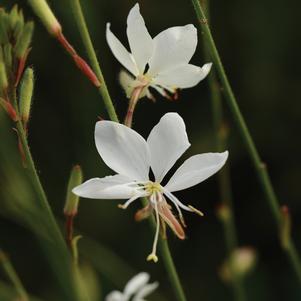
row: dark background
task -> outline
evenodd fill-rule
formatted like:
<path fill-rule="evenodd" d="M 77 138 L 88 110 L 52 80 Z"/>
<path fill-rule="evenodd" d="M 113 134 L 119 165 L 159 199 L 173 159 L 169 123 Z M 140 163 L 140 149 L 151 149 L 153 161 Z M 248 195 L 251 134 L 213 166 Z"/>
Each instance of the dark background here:
<path fill-rule="evenodd" d="M 263 160 L 267 163 L 274 186 L 281 203 L 289 206 L 293 220 L 293 235 L 301 251 L 300 230 L 301 226 L 300 183 L 301 176 L 300 109 L 300 66 L 300 1 L 259 0 L 247 1 L 225 1 L 211 0 L 212 30 L 230 80 L 242 110 Z M 32 51 L 28 60 L 35 70 L 35 92 L 29 134 L 31 149 L 53 209 L 58 217 L 63 217 L 62 211 L 67 180 L 71 166 L 77 163 L 81 165 L 86 179 L 111 174 L 98 156 L 93 140 L 94 127 L 98 117 L 108 118 L 99 93 L 78 71 L 68 56 L 34 16 L 24 1 L 4 1 L 0 5 L 8 9 L 16 2 L 23 8 L 27 18 L 37 20 Z M 254 246 L 258 253 L 258 261 L 255 269 L 245 282 L 249 300 L 300 300 L 301 294 L 296 277 L 284 253 L 279 246 L 278 235 L 269 207 L 260 187 L 246 151 L 225 104 L 226 118 L 230 128 L 229 162 L 231 170 L 236 222 L 240 245 Z M 189 300 L 233 300 L 230 288 L 219 279 L 218 270 L 225 257 L 225 247 L 222 227 L 216 216 L 216 208 L 219 202 L 216 176 L 195 187 L 177 194 L 184 203 L 189 202 L 206 213 L 202 220 L 198 216 L 186 214 L 188 240 L 179 241 L 170 232 L 169 239 L 172 252 Z M 132 216 L 140 206 L 139 201 L 125 212 L 116 207 L 118 201 L 95 200 L 81 200 L 76 227 L 113 250 L 133 268 L 138 271 L 144 270 L 151 273 L 152 279 L 160 281 L 160 292 L 170 300 L 174 300 L 162 261 L 155 265 L 144 261 L 151 248 L 153 237 L 146 222 L 137 225 Z M 193 154 L 214 151 L 214 138 L 208 80 L 191 89 L 181 91 L 179 101 L 170 102 L 158 95 L 156 104 L 144 98 L 139 105 L 135 115 L 134 128 L 146 137 L 151 129 L 165 112 L 176 111 L 184 118 L 192 146 L 179 162 Z M 88 24 L 108 87 L 120 117 L 124 116 L 127 100 L 118 83 L 117 76 L 121 67 L 111 53 L 105 40 L 105 23 L 111 21 L 113 32 L 126 44 L 126 16 L 136 1 L 90 1 L 82 1 Z M 28 290 L 34 294 L 49 297 L 47 281 L 51 276 L 41 250 L 28 231 L 15 221 L 4 216 L 0 220 L 0 245 L 11 257 Z M 197 24 L 190 1 L 169 1 L 149 0 L 139 2 L 147 26 L 152 36 L 169 27 L 190 23 Z M 66 35 L 79 52 L 86 56 L 68 1 L 52 1 L 50 3 L 62 25 Z M 15 135 L 7 118 L 1 115 L 1 161 L 5 160 L 15 169 L 21 164 L 16 148 Z M 202 47 L 201 33 L 199 32 L 199 46 L 191 62 L 200 66 L 205 62 Z M 105 292 L 115 287 L 100 275 L 100 282 Z M 8 194 L 2 193 L 2 199 L 9 198 Z M 11 178 L 12 188 L 17 179 Z"/>

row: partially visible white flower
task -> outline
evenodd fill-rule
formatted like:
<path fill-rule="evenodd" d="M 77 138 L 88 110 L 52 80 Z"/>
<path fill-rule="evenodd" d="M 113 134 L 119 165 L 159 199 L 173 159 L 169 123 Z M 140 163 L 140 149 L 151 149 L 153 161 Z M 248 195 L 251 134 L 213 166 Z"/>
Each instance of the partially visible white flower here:
<path fill-rule="evenodd" d="M 144 298 L 150 294 L 158 287 L 158 283 L 156 282 L 152 283 L 148 283 L 150 278 L 149 274 L 145 272 L 141 272 L 135 276 L 131 279 L 129 281 L 126 285 L 123 292 L 117 291 L 113 291 L 106 297 L 105 301 L 130 301 L 128 300 L 137 301 L 146 301 Z"/>
<path fill-rule="evenodd" d="M 127 20 L 127 35 L 131 52 L 127 50 L 110 30 L 110 23 L 107 24 L 106 37 L 111 50 L 116 58 L 130 73 L 126 77 L 124 70 L 121 76 L 121 84 L 125 88 L 128 98 L 133 89 L 139 87 L 145 87 L 140 97 L 147 95 L 150 99 L 152 96 L 148 88 L 152 87 L 164 96 L 167 96 L 165 90 L 173 94 L 179 88 L 189 88 L 196 85 L 207 76 L 210 71 L 212 64 L 207 62 L 202 68 L 188 63 L 196 50 L 197 42 L 197 31 L 194 25 L 190 24 L 183 26 L 177 26 L 166 29 L 153 38 L 150 35 L 147 29 L 143 18 L 140 13 L 138 2 L 130 11 Z"/>
<path fill-rule="evenodd" d="M 82 197 L 100 199 L 128 199 L 121 208 L 125 209 L 133 202 L 141 197 L 146 197 L 149 201 L 148 205 L 136 213 L 136 218 L 140 220 L 148 216 L 154 211 L 157 225 L 153 248 L 147 259 L 157 261 L 156 250 L 160 225 L 166 223 L 180 239 L 185 239 L 185 233 L 182 226 L 185 226 L 183 215 L 181 209 L 191 212 L 201 213 L 191 206 L 187 206 L 180 202 L 173 193 L 193 186 L 205 180 L 217 172 L 225 164 L 229 152 L 200 154 L 191 157 L 184 162 L 164 186 L 162 182 L 165 176 L 179 158 L 190 146 L 187 135 L 184 120 L 176 113 L 166 113 L 152 130 L 147 141 L 134 130 L 116 122 L 108 121 L 98 121 L 95 130 L 95 139 L 97 150 L 107 166 L 114 170 L 117 174 L 113 176 L 91 179 L 73 189 L 74 193 Z M 178 213 L 181 222 L 175 217 L 166 199 L 171 201 Z M 150 166 L 154 175 L 154 180 L 149 178 Z"/>

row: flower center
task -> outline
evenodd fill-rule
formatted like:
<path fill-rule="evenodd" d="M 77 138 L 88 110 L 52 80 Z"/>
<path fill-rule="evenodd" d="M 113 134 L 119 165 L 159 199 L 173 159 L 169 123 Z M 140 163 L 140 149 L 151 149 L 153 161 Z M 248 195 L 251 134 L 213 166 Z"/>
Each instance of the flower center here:
<path fill-rule="evenodd" d="M 151 78 L 148 74 L 143 74 L 145 75 L 139 75 L 137 78 L 138 81 L 140 85 L 145 87 L 149 85 L 152 80 L 152 76 Z"/>
<path fill-rule="evenodd" d="M 155 193 L 160 192 L 160 193 L 162 192 L 162 188 L 160 184 L 161 183 L 155 182 L 150 182 L 145 185 L 145 189 L 148 194 L 151 195 Z"/>

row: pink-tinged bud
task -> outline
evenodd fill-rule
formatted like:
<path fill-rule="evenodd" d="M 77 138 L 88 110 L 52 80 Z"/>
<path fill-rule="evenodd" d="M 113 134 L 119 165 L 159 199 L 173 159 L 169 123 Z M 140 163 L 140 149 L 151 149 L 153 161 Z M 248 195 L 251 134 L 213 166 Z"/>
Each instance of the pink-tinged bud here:
<path fill-rule="evenodd" d="M 91 68 L 84 59 L 79 56 L 73 47 L 68 41 L 61 31 L 56 37 L 57 39 L 63 47 L 72 57 L 74 61 L 77 66 L 83 73 L 96 87 L 100 87 L 100 83 L 97 77 Z"/>
<path fill-rule="evenodd" d="M 19 83 L 24 70 L 25 66 L 29 53 L 31 49 L 27 49 L 27 50 L 23 56 L 19 59 L 17 72 L 16 74 L 15 87 L 17 87 Z"/>
<path fill-rule="evenodd" d="M 71 216 L 74 217 L 77 213 L 78 207 L 79 197 L 72 192 L 72 189 L 82 183 L 83 177 L 81 167 L 77 165 L 73 167 L 73 168 L 70 175 L 67 189 L 67 193 L 64 210 L 64 214 L 67 216 Z"/>
<path fill-rule="evenodd" d="M 10 102 L 5 100 L 1 98 L 0 99 L 0 104 L 4 109 L 9 116 L 14 122 L 18 121 L 18 115 L 17 115 L 16 111 Z"/>
<path fill-rule="evenodd" d="M 280 238 L 282 246 L 285 249 L 289 248 L 291 233 L 291 219 L 290 212 L 288 207 L 284 205 L 281 208 L 282 223 L 280 231 Z"/>
<path fill-rule="evenodd" d="M 75 62 L 78 67 L 90 80 L 96 87 L 100 87 L 100 82 L 91 68 L 80 56 L 76 55 L 74 55 L 73 58 Z"/>
<path fill-rule="evenodd" d="M 61 31 L 61 26 L 54 14 L 45 0 L 28 0 L 29 3 L 36 14 L 41 20 L 44 25 L 50 34 L 54 35 L 54 36 L 58 35 Z"/>

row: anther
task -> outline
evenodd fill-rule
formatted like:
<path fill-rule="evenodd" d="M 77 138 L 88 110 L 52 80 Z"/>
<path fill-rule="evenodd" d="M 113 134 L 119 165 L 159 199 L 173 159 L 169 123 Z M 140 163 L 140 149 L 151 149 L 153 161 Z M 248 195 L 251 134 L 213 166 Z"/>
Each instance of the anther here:
<path fill-rule="evenodd" d="M 187 206 L 191 209 L 191 210 L 197 214 L 202 217 L 204 216 L 204 213 L 190 205 Z"/>

